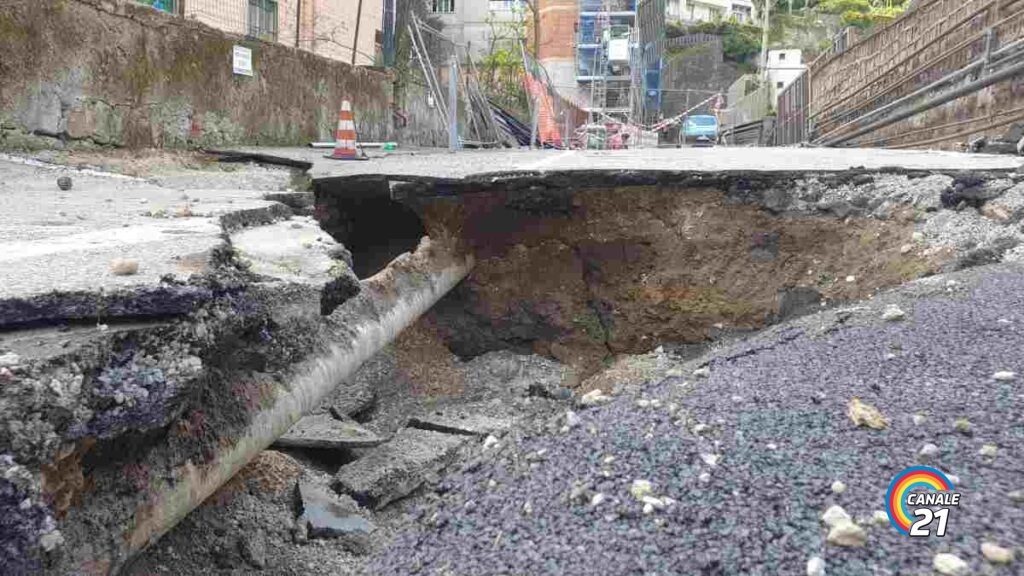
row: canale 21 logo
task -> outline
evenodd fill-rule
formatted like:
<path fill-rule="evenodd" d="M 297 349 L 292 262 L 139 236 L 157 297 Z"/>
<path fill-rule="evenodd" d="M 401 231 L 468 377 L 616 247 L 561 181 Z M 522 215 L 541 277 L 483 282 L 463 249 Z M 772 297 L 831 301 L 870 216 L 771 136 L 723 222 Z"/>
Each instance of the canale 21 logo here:
<path fill-rule="evenodd" d="M 891 483 L 886 496 L 888 517 L 895 528 L 903 534 L 913 537 L 945 536 L 951 510 L 959 505 L 961 495 L 955 491 L 954 487 L 947 477 L 940 471 L 929 467 L 918 466 L 906 469 L 896 476 Z"/>

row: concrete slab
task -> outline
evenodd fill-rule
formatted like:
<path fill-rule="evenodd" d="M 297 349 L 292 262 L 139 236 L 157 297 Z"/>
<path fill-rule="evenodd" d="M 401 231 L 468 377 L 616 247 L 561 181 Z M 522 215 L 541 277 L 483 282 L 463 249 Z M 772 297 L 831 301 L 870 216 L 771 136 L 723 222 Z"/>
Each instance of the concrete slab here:
<path fill-rule="evenodd" d="M 428 475 L 439 471 L 450 463 L 459 447 L 466 441 L 466 437 L 406 428 L 399 431 L 389 442 L 378 447 L 355 462 L 342 466 L 336 474 L 333 486 L 336 490 L 350 495 L 363 505 L 378 509 L 397 499 L 408 495 L 424 483 Z"/>
<path fill-rule="evenodd" d="M 315 284 L 325 284 L 340 275 L 350 273 L 348 265 L 333 256 L 341 246 L 310 217 L 301 217 L 287 221 L 245 229 L 231 235 L 231 242 L 240 261 L 250 265 L 250 271 L 260 275 L 292 282 Z"/>
<path fill-rule="evenodd" d="M 382 444 L 385 440 L 369 430 L 350 420 L 338 420 L 329 415 L 320 414 L 307 416 L 298 421 L 288 432 L 275 441 L 274 446 L 281 448 L 345 449 L 373 447 Z"/>
<path fill-rule="evenodd" d="M 204 296 L 195 286 L 184 285 L 191 277 L 209 270 L 211 252 L 223 245 L 225 225 L 240 226 L 251 220 L 273 220 L 290 214 L 285 206 L 262 199 L 264 192 L 240 190 L 175 190 L 153 185 L 145 180 L 0 160 L 0 326 L 60 318 L 94 318 L 98 316 L 175 314 L 186 311 Z M 116 275 L 110 264 L 119 259 L 138 262 L 136 274 Z M 68 191 L 59 190 L 56 183 L 59 176 L 71 176 L 74 186 Z"/>
<path fill-rule="evenodd" d="M 466 150 L 453 154 L 440 149 L 392 154 L 368 151 L 372 159 L 362 162 L 342 162 L 323 158 L 323 151 L 304 148 L 286 148 L 250 149 L 311 162 L 310 176 L 317 178 L 369 175 L 412 176 L 421 178 L 460 179 L 482 174 L 574 171 L 581 170 L 690 171 L 705 172 L 732 171 L 840 171 L 854 168 L 877 169 L 896 166 L 910 170 L 1011 170 L 1022 166 L 1022 159 L 1013 156 L 973 154 L 939 151 L 806 148 L 716 148 L 649 149 L 607 151 L 511 150 Z"/>
<path fill-rule="evenodd" d="M 360 514 L 357 504 L 349 497 L 335 494 L 307 481 L 299 480 L 296 488 L 301 509 L 301 513 L 297 523 L 305 526 L 309 538 L 322 538 L 339 539 L 346 548 L 355 553 L 364 553 L 368 551 L 371 535 L 376 527 Z"/>

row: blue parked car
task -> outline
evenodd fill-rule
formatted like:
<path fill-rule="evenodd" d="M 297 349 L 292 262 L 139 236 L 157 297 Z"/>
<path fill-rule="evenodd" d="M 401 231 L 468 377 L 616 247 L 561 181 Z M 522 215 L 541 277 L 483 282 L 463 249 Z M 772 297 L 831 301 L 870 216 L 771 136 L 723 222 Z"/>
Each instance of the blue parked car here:
<path fill-rule="evenodd" d="M 718 119 L 712 115 L 695 115 L 687 117 L 684 121 L 683 128 L 681 132 L 684 143 L 691 142 L 695 146 L 714 146 L 718 139 L 719 131 Z"/>

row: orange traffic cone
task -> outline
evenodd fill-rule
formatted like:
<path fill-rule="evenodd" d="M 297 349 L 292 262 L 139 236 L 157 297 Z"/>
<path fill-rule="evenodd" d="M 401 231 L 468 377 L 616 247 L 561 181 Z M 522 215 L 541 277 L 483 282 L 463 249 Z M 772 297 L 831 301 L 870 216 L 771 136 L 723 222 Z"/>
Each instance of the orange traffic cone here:
<path fill-rule="evenodd" d="M 347 100 L 343 100 L 342 106 L 339 116 L 338 126 L 336 134 L 336 145 L 332 154 L 325 156 L 327 158 L 342 160 L 364 160 L 365 158 L 359 156 L 356 149 L 356 142 L 357 138 L 355 130 L 354 119 L 354 114 L 351 108 L 351 103 Z"/>

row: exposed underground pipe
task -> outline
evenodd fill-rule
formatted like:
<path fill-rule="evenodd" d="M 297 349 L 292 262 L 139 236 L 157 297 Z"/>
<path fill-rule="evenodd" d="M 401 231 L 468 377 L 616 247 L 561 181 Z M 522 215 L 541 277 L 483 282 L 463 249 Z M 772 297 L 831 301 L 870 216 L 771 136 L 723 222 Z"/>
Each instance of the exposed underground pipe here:
<path fill-rule="evenodd" d="M 177 469 L 173 485 L 163 479 L 148 491 L 146 503 L 136 508 L 128 528 L 113 548 L 99 548 L 87 558 L 75 558 L 76 574 L 118 573 L 137 554 L 156 541 L 283 434 L 306 413 L 316 407 L 330 392 L 430 308 L 468 274 L 475 262 L 471 255 L 458 255 L 456 251 L 424 238 L 414 253 L 400 256 L 381 272 L 363 282 L 362 292 L 338 308 L 325 322 L 333 338 L 325 352 L 298 364 L 289 379 L 290 388 L 279 393 L 272 405 L 255 415 L 233 444 L 222 448 L 206 465 L 196 466 L 190 462 Z"/>

